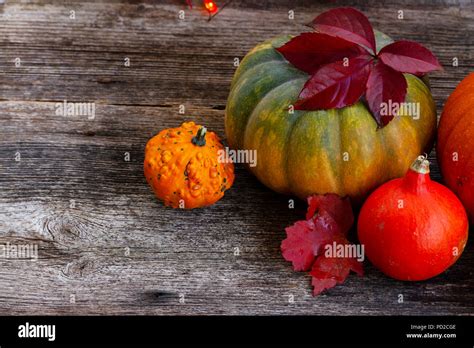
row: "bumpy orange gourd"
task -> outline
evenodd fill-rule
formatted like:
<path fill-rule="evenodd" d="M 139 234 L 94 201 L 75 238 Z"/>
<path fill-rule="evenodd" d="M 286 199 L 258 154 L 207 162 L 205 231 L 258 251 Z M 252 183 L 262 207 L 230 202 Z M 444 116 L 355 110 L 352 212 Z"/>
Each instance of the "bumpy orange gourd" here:
<path fill-rule="evenodd" d="M 211 205 L 223 197 L 225 191 L 232 186 L 234 179 L 234 167 L 232 163 L 225 155 L 224 148 L 216 134 L 212 132 L 207 132 L 205 127 L 199 126 L 192 122 L 185 122 L 179 127 L 164 130 L 148 141 L 145 150 L 144 171 L 146 179 L 159 199 L 164 201 L 165 205 L 175 208 L 191 209 Z"/>

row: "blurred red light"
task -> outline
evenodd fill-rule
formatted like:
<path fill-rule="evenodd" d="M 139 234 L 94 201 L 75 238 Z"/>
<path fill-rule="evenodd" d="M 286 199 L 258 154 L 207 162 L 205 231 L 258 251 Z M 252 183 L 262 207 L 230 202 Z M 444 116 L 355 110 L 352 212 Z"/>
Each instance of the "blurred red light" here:
<path fill-rule="evenodd" d="M 218 8 L 214 1 L 210 0 L 204 0 L 204 5 L 207 11 L 211 13 L 212 13 L 216 12 Z"/>

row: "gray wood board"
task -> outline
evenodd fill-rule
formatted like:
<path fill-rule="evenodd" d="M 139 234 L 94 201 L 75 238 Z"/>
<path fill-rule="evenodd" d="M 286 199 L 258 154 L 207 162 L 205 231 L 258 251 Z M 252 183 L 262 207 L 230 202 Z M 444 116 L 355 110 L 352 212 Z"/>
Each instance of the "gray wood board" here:
<path fill-rule="evenodd" d="M 285 235 L 284 228 L 304 216 L 305 203 L 298 201 L 294 209 L 288 209 L 288 198 L 271 192 L 239 165 L 236 169 L 236 182 L 221 201 L 209 208 L 191 211 L 171 210 L 155 199 L 143 176 L 142 163 L 145 142 L 160 130 L 191 119 L 206 125 L 225 139 L 223 115 L 236 56 L 240 58 L 257 43 L 282 33 L 298 34 L 315 15 L 332 6 L 312 1 L 234 1 L 210 22 L 199 9 L 188 10 L 184 1 L 81 2 L 39 1 L 27 3 L 8 1 L 0 8 L 0 243 L 39 245 L 38 261 L 0 259 L 0 314 L 359 314 L 474 314 L 474 253 L 471 242 L 457 264 L 442 275 L 425 282 L 405 283 L 387 278 L 367 263 L 365 277 L 350 276 L 345 283 L 318 297 L 312 298 L 309 275 L 292 271 L 291 264 L 282 259 L 279 247 Z M 432 1 L 345 2 L 340 5 L 355 5 L 366 13 L 375 27 L 394 37 L 415 40 L 429 47 L 439 58 L 446 70 L 432 75 L 431 83 L 439 114 L 447 97 L 463 77 L 473 70 L 474 5 L 469 1 Z M 96 118 L 56 116 L 55 104 L 64 100 L 96 102 Z M 288 10 L 295 10 L 295 20 L 288 20 Z M 185 10 L 185 21 L 178 20 L 179 10 Z M 186 114 L 178 114 L 179 105 L 186 105 Z M 439 172 L 434 161 L 433 176 L 439 180 Z M 404 10 L 404 20 L 397 20 L 398 10 Z M 124 57 L 130 58 L 131 67 L 124 67 Z M 459 67 L 452 67 L 453 57 L 458 57 Z M 21 58 L 21 67 L 15 67 L 15 58 Z M 74 10 L 76 18 L 70 19 L 70 10 Z M 125 161 L 125 153 L 130 153 L 130 161 Z"/>

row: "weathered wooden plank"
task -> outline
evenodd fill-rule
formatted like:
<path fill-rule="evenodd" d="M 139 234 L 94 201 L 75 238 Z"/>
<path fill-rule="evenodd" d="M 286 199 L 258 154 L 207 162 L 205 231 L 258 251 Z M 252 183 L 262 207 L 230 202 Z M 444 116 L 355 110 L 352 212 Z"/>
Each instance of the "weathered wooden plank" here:
<path fill-rule="evenodd" d="M 234 70 L 233 57 L 243 57 L 247 51 L 257 43 L 275 35 L 300 32 L 313 15 L 328 7 L 314 4 L 308 8 L 295 7 L 296 19 L 289 21 L 287 11 L 294 6 L 279 7 L 275 10 L 247 9 L 228 7 L 211 22 L 206 22 L 200 11 L 188 11 L 185 6 L 146 4 L 89 3 L 85 5 L 70 6 L 78 13 L 75 20 L 69 19 L 69 7 L 46 5 L 39 8 L 22 4 L 6 6 L 0 44 L 8 49 L 0 52 L 0 62 L 6 69 L 1 81 L 4 89 L 1 94 L 3 98 L 23 100 L 25 95 L 33 95 L 40 100 L 74 99 L 89 100 L 103 100 L 115 104 L 139 103 L 153 105 L 177 102 L 196 104 L 208 103 L 223 106 L 228 92 L 229 82 Z M 415 9 L 403 5 L 404 21 L 396 18 L 400 6 L 382 7 L 364 7 L 375 26 L 396 38 L 415 39 L 431 48 L 446 67 L 445 72 L 438 74 L 433 84 L 437 100 L 444 100 L 455 83 L 461 80 L 472 61 L 472 37 L 474 12 L 471 7 L 422 6 Z M 180 21 L 177 14 L 180 9 L 186 9 L 186 20 Z M 122 65 L 125 57 L 130 57 L 132 66 L 128 69 Z M 449 67 L 454 56 L 459 59 L 459 68 Z M 15 57 L 22 58 L 22 68 L 14 68 Z M 419 21 L 429 12 L 431 20 Z"/>
<path fill-rule="evenodd" d="M 281 33 L 298 33 L 313 15 L 329 7 L 312 1 L 236 1 L 210 22 L 197 10 L 191 11 L 178 1 L 128 3 L 112 1 L 64 5 L 49 1 L 30 3 L 12 2 L 0 7 L 0 131 L 0 244 L 34 243 L 39 247 L 38 261 L 0 259 L 0 314 L 428 314 L 472 314 L 474 309 L 473 276 L 474 255 L 471 243 L 459 262 L 446 273 L 427 282 L 405 283 L 390 280 L 368 265 L 366 278 L 352 276 L 345 284 L 318 298 L 311 298 L 308 276 L 294 272 L 278 251 L 285 227 L 304 215 L 304 203 L 297 201 L 296 209 L 288 209 L 288 198 L 271 192 L 238 165 L 236 184 L 219 203 L 209 208 L 189 212 L 165 208 L 153 196 L 142 174 L 143 149 L 148 138 L 163 128 L 174 126 L 190 118 L 206 125 L 224 138 L 223 109 L 234 69 L 233 58 L 242 56 L 258 42 Z M 470 2 L 420 2 L 396 1 L 383 4 L 374 1 L 357 3 L 369 16 L 376 26 L 396 38 L 416 39 L 431 48 L 445 65 L 445 70 L 432 77 L 433 93 L 439 110 L 454 87 L 473 67 L 472 58 L 474 9 Z M 96 118 L 57 116 L 54 104 L 63 100 L 96 102 Z M 186 10 L 186 21 L 179 21 L 177 16 L 180 9 Z M 296 20 L 288 21 L 288 9 L 295 9 Z M 403 22 L 396 19 L 396 12 L 402 8 L 405 14 Z M 76 10 L 76 19 L 71 21 L 68 16 L 71 8 Z M 131 68 L 123 65 L 124 57 L 131 57 Z M 459 67 L 450 66 L 453 57 L 459 57 Z M 178 114 L 179 104 L 186 105 L 186 114 Z M 21 67 L 15 67 L 14 60 L 21 57 Z M 399 293 L 404 295 L 404 303 L 397 303 Z M 289 294 L 295 296 L 295 303 L 288 303 Z M 126 152 L 130 153 L 130 161 L 123 160 Z M 433 175 L 440 179 L 436 166 Z M 241 255 L 233 255 L 237 246 Z M 22 160 L 14 160 L 18 152 Z"/>

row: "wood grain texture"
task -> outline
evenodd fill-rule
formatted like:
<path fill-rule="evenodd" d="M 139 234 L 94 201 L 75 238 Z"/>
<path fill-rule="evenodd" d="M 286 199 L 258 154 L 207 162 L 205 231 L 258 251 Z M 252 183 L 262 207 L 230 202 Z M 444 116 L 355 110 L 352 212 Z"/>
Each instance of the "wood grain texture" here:
<path fill-rule="evenodd" d="M 235 57 L 242 58 L 256 43 L 280 34 L 301 32 L 314 15 L 336 5 L 311 1 L 234 1 L 209 23 L 199 9 L 188 10 L 184 1 L 113 1 L 65 2 L 52 1 L 8 1 L 0 7 L 0 244 L 36 244 L 39 249 L 38 261 L 0 258 L 0 314 L 343 314 L 474 314 L 474 252 L 472 241 L 457 264 L 441 276 L 425 282 L 405 283 L 388 279 L 368 264 L 365 278 L 351 276 L 344 284 L 317 298 L 311 296 L 310 280 L 306 274 L 293 272 L 290 264 L 282 259 L 279 249 L 285 226 L 304 216 L 305 204 L 298 201 L 294 209 L 288 209 L 288 199 L 267 189 L 241 167 L 236 167 L 236 183 L 216 205 L 202 210 L 184 211 L 165 208 L 154 197 L 143 176 L 142 165 L 145 142 L 160 130 L 191 119 L 204 124 L 224 138 L 223 117 Z M 473 70 L 474 6 L 471 1 L 342 1 L 337 4 L 356 6 L 368 15 L 375 27 L 394 37 L 415 40 L 431 48 L 446 69 L 432 77 L 431 83 L 439 114 L 446 98 L 462 78 Z M 96 103 L 96 117 L 92 120 L 79 116 L 56 116 L 55 104 L 64 100 Z M 295 10 L 295 20 L 288 20 L 289 9 Z M 185 10 L 185 20 L 178 20 L 179 10 Z M 404 10 L 404 20 L 397 20 L 398 10 Z M 185 114 L 177 113 L 181 103 L 187 108 Z M 130 58 L 131 67 L 124 67 L 125 56 Z M 453 57 L 458 57 L 459 67 L 452 67 Z M 21 66 L 15 67 L 15 58 L 21 58 Z M 441 179 L 436 165 L 433 177 Z M 75 11 L 76 19 L 69 19 L 71 9 Z M 288 302 L 290 295 L 294 295 L 295 303 Z M 400 293 L 405 302 L 398 303 Z"/>

